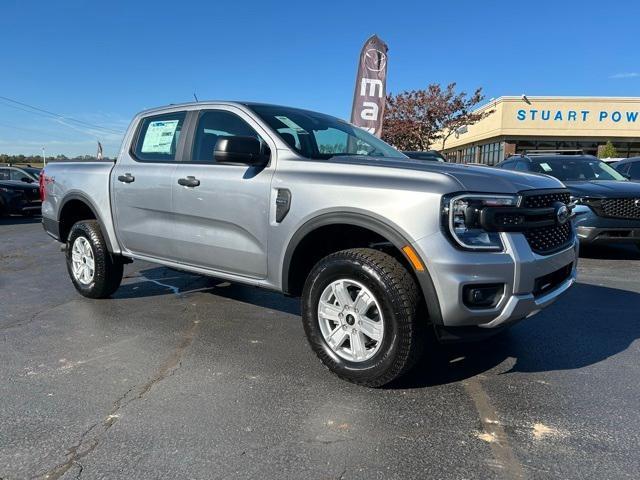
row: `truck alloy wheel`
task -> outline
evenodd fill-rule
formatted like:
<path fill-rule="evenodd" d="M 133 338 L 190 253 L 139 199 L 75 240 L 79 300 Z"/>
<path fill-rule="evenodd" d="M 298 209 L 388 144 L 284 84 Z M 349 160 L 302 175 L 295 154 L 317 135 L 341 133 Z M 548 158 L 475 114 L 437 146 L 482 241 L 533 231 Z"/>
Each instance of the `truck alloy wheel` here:
<path fill-rule="evenodd" d="M 393 381 L 411 368 L 418 359 L 422 350 L 426 319 L 418 316 L 421 299 L 414 277 L 400 262 L 388 254 L 368 248 L 359 248 L 340 251 L 324 258 L 317 263 L 307 278 L 302 299 L 302 313 L 303 323 L 310 345 L 326 367 L 343 379 L 365 386 L 378 387 Z"/>
<path fill-rule="evenodd" d="M 89 242 L 84 236 L 80 236 L 75 239 L 72 248 L 72 272 L 75 279 L 80 283 L 84 285 L 90 285 L 93 281 L 95 270 L 95 265 L 93 251 Z"/>
<path fill-rule="evenodd" d="M 123 272 L 123 265 L 121 261 L 110 254 L 107 248 L 98 222 L 94 220 L 86 220 L 75 223 L 72 227 L 67 240 L 66 261 L 69 275 L 77 291 L 84 296 L 90 298 L 106 298 L 115 292 L 121 283 Z"/>
<path fill-rule="evenodd" d="M 324 339 L 341 358 L 354 362 L 363 362 L 374 356 L 380 348 L 384 335 L 384 321 L 379 304 L 372 292 L 361 283 L 347 279 L 339 279 L 330 283 L 321 294 L 318 309 L 318 321 Z"/>

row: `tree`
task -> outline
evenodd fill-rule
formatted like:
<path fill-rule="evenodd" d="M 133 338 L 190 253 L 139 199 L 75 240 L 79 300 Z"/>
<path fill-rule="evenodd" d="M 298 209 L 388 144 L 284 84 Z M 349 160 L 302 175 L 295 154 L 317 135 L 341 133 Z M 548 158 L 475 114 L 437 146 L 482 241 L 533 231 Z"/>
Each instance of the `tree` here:
<path fill-rule="evenodd" d="M 475 107 L 484 99 L 481 88 L 476 89 L 473 95 L 469 96 L 464 92 L 456 93 L 456 83 L 452 83 L 443 89 L 439 84 L 430 84 L 426 89 L 407 91 L 395 95 L 389 94 L 386 100 L 386 106 L 383 124 L 382 139 L 402 150 L 427 150 L 435 141 L 442 140 L 442 150 L 447 139 L 462 127 L 474 124 L 491 114 L 494 110 L 485 110 L 481 112 L 474 112 Z"/>
<path fill-rule="evenodd" d="M 606 143 L 603 147 L 598 150 L 598 158 L 617 158 L 620 156 L 619 155 L 616 149 L 610 140 L 606 142 Z"/>

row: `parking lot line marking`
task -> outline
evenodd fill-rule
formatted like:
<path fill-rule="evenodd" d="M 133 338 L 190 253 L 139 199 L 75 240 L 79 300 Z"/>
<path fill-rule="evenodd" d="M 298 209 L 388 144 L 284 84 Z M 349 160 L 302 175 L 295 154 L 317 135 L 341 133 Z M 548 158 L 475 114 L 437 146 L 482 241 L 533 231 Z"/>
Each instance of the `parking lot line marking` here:
<path fill-rule="evenodd" d="M 525 479 L 526 477 L 522 466 L 516 457 L 509 443 L 509 440 L 499 420 L 496 412 L 490 401 L 489 397 L 483 388 L 478 377 L 473 377 L 463 382 L 465 390 L 473 401 L 480 418 L 484 431 L 477 437 L 489 443 L 489 444 L 495 459 L 503 469 L 508 478 L 519 479 Z"/>
<path fill-rule="evenodd" d="M 145 276 L 141 277 L 147 281 L 148 281 L 163 287 L 170 289 L 174 294 L 179 296 L 180 294 L 179 288 L 168 284 L 163 283 L 157 280 L 149 278 Z"/>

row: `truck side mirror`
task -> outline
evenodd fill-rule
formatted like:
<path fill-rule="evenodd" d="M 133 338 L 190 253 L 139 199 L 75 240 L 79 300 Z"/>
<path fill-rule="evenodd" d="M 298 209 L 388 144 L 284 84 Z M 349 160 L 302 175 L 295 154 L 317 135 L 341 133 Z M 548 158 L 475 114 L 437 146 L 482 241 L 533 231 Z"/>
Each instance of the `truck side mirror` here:
<path fill-rule="evenodd" d="M 214 151 L 214 160 L 219 163 L 244 164 L 253 166 L 264 165 L 268 160 L 269 156 L 264 151 L 261 143 L 257 138 L 250 136 L 231 136 L 229 137 L 222 137 L 218 139 Z"/>

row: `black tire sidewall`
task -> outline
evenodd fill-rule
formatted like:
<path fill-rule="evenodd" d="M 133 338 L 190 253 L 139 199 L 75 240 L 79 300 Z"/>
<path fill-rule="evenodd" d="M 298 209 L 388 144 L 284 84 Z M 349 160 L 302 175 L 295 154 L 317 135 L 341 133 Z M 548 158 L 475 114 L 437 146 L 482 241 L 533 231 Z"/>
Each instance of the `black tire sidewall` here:
<path fill-rule="evenodd" d="M 66 258 L 67 270 L 76 290 L 84 296 L 91 298 L 99 298 L 104 296 L 107 285 L 108 276 L 111 273 L 109 268 L 111 260 L 103 238 L 97 222 L 93 221 L 82 221 L 77 223 L 72 227 L 68 237 L 66 252 Z M 84 237 L 88 242 L 92 250 L 94 258 L 94 274 L 92 282 L 87 285 L 80 283 L 73 274 L 72 259 L 72 251 L 73 245 L 78 237 Z"/>
<path fill-rule="evenodd" d="M 311 272 L 303 300 L 303 321 L 308 340 L 316 353 L 329 368 L 352 379 L 365 381 L 370 378 L 378 377 L 391 368 L 395 361 L 398 348 L 399 323 L 394 308 L 393 296 L 389 291 L 389 287 L 375 269 L 364 262 L 355 259 L 337 258 L 326 262 L 321 262 Z M 362 362 L 351 362 L 337 355 L 326 342 L 320 329 L 317 310 L 320 297 L 325 288 L 332 282 L 339 279 L 346 279 L 355 281 L 364 285 L 372 292 L 381 308 L 384 322 L 384 332 L 382 344 L 377 352 L 372 358 Z"/>

